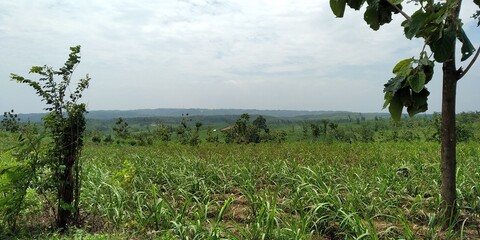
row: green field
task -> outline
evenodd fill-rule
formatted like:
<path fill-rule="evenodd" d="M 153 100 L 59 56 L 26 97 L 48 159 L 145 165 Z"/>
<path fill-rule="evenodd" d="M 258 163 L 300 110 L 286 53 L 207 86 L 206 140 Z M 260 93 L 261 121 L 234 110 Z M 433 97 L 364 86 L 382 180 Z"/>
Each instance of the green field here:
<path fill-rule="evenodd" d="M 436 211 L 440 205 L 440 186 L 439 143 L 418 142 L 356 143 L 297 143 L 236 145 L 202 143 L 198 146 L 181 145 L 174 142 L 158 142 L 151 146 L 107 145 L 87 144 L 82 155 L 83 173 L 81 204 L 83 222 L 80 228 L 72 230 L 69 236 L 79 239 L 329 239 L 427 239 L 450 238 L 476 239 L 480 237 L 480 197 L 478 185 L 480 181 L 480 144 L 473 142 L 458 145 L 458 194 L 461 213 L 461 230 L 457 233 L 442 229 L 436 219 Z M 20 224 L 19 238 L 60 238 L 59 234 L 46 231 L 49 227 L 47 205 L 38 194 L 32 193 L 26 204 L 30 204 Z"/>
<path fill-rule="evenodd" d="M 218 124 L 197 127 L 195 120 L 176 124 L 134 123 L 123 127 L 111 120 L 97 122 L 88 129 L 81 157 L 81 178 L 80 213 L 75 225 L 65 234 L 55 230 L 55 182 L 50 165 L 39 165 L 42 169 L 30 170 L 32 160 L 48 161 L 49 137 L 43 137 L 37 148 L 32 147 L 35 139 L 42 136 L 41 124 L 36 126 L 39 131 L 23 134 L 0 131 L 0 239 L 280 239 L 480 239 L 480 155 L 479 112 L 458 115 L 457 148 L 457 188 L 459 212 L 458 231 L 447 228 L 438 212 L 441 208 L 440 145 L 438 139 L 438 117 L 411 119 L 396 123 L 383 119 L 361 120 L 326 120 L 287 122 L 268 125 L 268 131 L 245 119 L 236 121 L 232 132 L 219 131 L 226 125 Z M 26 188 L 22 178 L 29 177 L 28 172 L 36 172 Z M 17 194 L 22 188 L 27 190 L 25 195 Z M 207 140 L 213 136 L 219 137 L 214 141 Z M 16 208 L 22 210 L 12 215 Z"/>

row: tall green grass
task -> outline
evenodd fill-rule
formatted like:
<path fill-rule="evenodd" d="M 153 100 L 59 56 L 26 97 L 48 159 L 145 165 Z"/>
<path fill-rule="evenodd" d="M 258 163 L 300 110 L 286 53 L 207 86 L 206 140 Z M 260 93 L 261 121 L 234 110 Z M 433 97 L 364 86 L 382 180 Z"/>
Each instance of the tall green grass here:
<path fill-rule="evenodd" d="M 82 227 L 73 230 L 67 237 L 82 239 L 475 239 L 480 238 L 480 166 L 480 143 L 458 144 L 458 202 L 460 210 L 460 231 L 456 232 L 443 228 L 436 211 L 440 208 L 440 161 L 439 144 L 428 142 L 355 143 L 351 144 L 333 143 L 295 143 L 247 145 L 203 144 L 194 147 L 165 141 L 152 146 L 100 145 L 87 145 L 82 155 L 83 169 L 81 204 Z M 41 221 L 48 220 L 38 209 L 41 205 L 36 204 L 36 210 L 29 211 L 19 228 L 30 229 Z M 44 230 L 23 231 L 16 238 L 42 238 L 59 239 L 66 237 Z M 44 201 L 31 191 L 29 201 Z M 3 142 L 3 150 L 7 147 L 7 143 Z"/>
<path fill-rule="evenodd" d="M 480 238 L 479 225 L 480 196 L 478 186 L 480 175 L 478 164 L 480 156 L 480 144 L 474 143 L 458 145 L 458 188 L 462 225 L 461 232 L 443 231 L 437 221 L 436 213 L 440 203 L 439 144 L 425 142 L 407 143 L 386 143 L 326 144 L 304 143 L 245 145 L 225 145 L 203 144 L 197 147 L 183 146 L 172 143 L 166 143 L 148 147 L 112 146 L 88 146 L 83 154 L 84 166 L 82 205 L 86 220 L 85 230 L 141 239 L 145 237 L 171 239 L 368 239 L 402 238 L 409 239 L 430 238 Z"/>

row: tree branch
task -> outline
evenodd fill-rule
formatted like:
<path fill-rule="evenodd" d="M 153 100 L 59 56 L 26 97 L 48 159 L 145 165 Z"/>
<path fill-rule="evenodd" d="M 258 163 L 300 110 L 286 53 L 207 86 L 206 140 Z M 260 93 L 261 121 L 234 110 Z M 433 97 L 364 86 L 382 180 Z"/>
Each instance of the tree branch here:
<path fill-rule="evenodd" d="M 473 65 L 478 57 L 480 53 L 480 50 L 477 50 L 477 51 L 474 57 L 470 63 L 468 65 L 465 70 L 462 70 L 460 67 L 459 72 L 460 72 L 459 77 L 457 80 L 457 81 L 461 79 L 470 69 Z M 479 48 L 480 49 L 480 45 Z"/>
<path fill-rule="evenodd" d="M 411 21 L 411 17 L 406 13 L 394 4 L 390 1 L 392 0 L 387 0 L 388 3 L 392 6 L 403 16 L 409 21 Z"/>

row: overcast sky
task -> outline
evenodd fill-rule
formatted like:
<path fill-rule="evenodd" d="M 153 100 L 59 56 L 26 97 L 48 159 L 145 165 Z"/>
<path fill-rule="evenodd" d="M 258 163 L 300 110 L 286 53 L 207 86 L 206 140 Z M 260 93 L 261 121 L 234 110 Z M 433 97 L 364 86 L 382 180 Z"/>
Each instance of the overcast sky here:
<path fill-rule="evenodd" d="M 327 0 L 164 0 L 159 1 L 133 0 L 98 1 L 92 0 L 73 1 L 59 0 L 0 0 L 0 112 L 12 109 L 19 113 L 42 112 L 44 106 L 31 87 L 10 81 L 9 73 L 16 73 L 35 80 L 40 77 L 27 73 L 32 65 L 47 65 L 57 68 L 61 67 L 67 58 L 70 46 L 81 45 L 81 62 L 74 75 L 74 80 L 89 74 L 92 80 L 82 100 L 87 103 L 89 110 L 163 108 L 222 108 L 308 110 L 341 110 L 361 112 L 380 112 L 383 104 L 383 85 L 392 75 L 391 70 L 399 60 L 419 55 L 423 42 L 406 40 L 400 24 L 403 19 L 396 14 L 392 23 L 374 33 L 363 21 L 363 13 L 347 10 L 345 18 L 337 20 L 331 12 Z M 458 111 L 480 111 L 480 61 L 470 71 L 459 83 L 457 106 Z M 465 0 L 462 11 L 465 29 L 475 47 L 480 45 L 480 29 L 471 17 L 476 7 L 471 0 Z M 427 86 L 432 93 L 429 99 L 429 112 L 440 111 L 441 79 L 441 68 L 437 67 L 434 79 Z M 405 7 L 406 11 L 411 14 L 414 8 Z"/>

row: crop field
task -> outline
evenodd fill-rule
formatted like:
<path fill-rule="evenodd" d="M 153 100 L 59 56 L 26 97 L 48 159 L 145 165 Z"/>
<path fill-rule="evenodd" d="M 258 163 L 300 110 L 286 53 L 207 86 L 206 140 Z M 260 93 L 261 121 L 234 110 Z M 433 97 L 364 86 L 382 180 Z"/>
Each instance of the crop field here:
<path fill-rule="evenodd" d="M 478 184 L 480 180 L 480 143 L 458 144 L 458 198 L 460 209 L 460 231 L 456 232 L 441 228 L 437 220 L 437 211 L 440 205 L 440 185 L 439 144 L 426 142 L 356 143 L 305 143 L 231 145 L 206 143 L 198 146 L 192 146 L 169 142 L 160 142 L 151 146 L 107 145 L 87 144 L 82 155 L 83 169 L 81 204 L 83 225 L 72 233 L 75 238 L 86 239 L 338 239 L 478 239 L 480 235 L 480 196 Z M 30 204 L 23 228 L 34 231 L 47 216 L 41 202 L 33 204 L 31 199 L 25 204 Z M 61 238 L 56 232 L 46 234 L 39 231 L 40 238 Z"/>

